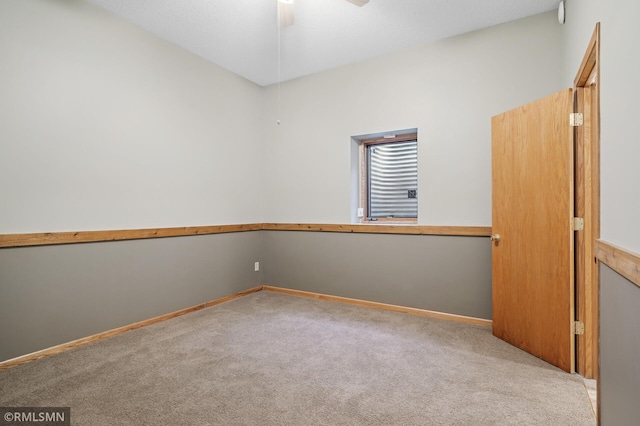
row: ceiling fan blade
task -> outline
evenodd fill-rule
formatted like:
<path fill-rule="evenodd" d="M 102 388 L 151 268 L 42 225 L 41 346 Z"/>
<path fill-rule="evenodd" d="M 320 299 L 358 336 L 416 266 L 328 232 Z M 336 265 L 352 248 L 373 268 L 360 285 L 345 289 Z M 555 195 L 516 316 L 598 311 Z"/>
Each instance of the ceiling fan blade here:
<path fill-rule="evenodd" d="M 280 28 L 284 28 L 293 25 L 294 21 L 294 12 L 293 14 L 294 0 L 278 0 L 277 4 L 278 10 L 278 24 Z M 367 4 L 370 0 L 346 0 L 349 2 L 357 6 L 361 7 Z"/>
<path fill-rule="evenodd" d="M 292 0 L 290 1 L 284 0 L 280 0 L 277 2 L 278 12 L 278 25 L 283 28 L 290 26 L 294 23 L 294 16 L 293 9 L 294 5 Z"/>
<path fill-rule="evenodd" d="M 357 6 L 361 7 L 365 5 L 370 1 L 368 0 L 346 0 L 349 2 Z"/>

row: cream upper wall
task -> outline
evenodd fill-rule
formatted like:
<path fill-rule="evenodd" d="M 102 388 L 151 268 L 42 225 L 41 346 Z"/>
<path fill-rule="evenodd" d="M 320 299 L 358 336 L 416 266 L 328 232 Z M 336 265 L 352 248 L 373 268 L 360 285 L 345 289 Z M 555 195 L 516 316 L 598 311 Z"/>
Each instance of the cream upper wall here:
<path fill-rule="evenodd" d="M 0 7 L 0 233 L 8 233 L 185 226 L 261 222 L 261 155 L 260 144 L 263 89 L 196 56 L 161 40 L 95 7 L 78 0 L 2 0 Z"/>
<path fill-rule="evenodd" d="M 560 90 L 562 70 L 561 26 L 553 12 L 513 22 L 417 48 L 287 82 L 281 84 L 279 97 L 277 84 L 268 88 L 267 104 L 268 108 L 264 182 L 265 186 L 264 219 L 269 222 L 346 223 L 351 221 L 351 183 L 350 136 L 417 127 L 419 140 L 419 223 L 427 225 L 491 225 L 491 116 Z"/>
<path fill-rule="evenodd" d="M 635 114 L 638 110 L 637 101 L 640 97 L 640 80 L 637 73 L 640 68 L 640 58 L 638 54 L 640 3 L 636 0 L 567 0 L 567 21 L 563 28 L 565 45 L 565 85 L 571 85 L 588 44 L 596 22 L 601 22 L 601 238 L 609 242 L 640 254 L 640 227 L 638 223 L 640 216 L 640 145 Z"/>
<path fill-rule="evenodd" d="M 420 223 L 432 225 L 491 225 L 491 167 L 490 116 L 559 90 L 563 67 L 560 28 L 552 12 L 281 84 L 280 97 L 276 86 L 261 88 L 79 0 L 5 0 L 0 3 L 0 151 L 0 192 L 4 196 L 0 216 L 0 233 L 139 228 L 257 222 L 348 223 L 351 219 L 351 136 L 388 130 L 417 127 L 419 132 L 419 181 Z"/>

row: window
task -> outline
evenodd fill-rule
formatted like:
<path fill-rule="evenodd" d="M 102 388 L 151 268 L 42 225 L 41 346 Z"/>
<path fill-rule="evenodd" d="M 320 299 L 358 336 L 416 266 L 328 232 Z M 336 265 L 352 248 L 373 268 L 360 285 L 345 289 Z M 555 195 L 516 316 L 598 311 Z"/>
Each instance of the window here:
<path fill-rule="evenodd" d="M 361 222 L 403 222 L 416 223 L 418 215 L 417 185 L 418 179 L 417 133 L 401 134 L 388 134 L 382 137 L 360 140 L 361 146 L 361 153 L 360 206 L 362 210 L 360 216 Z"/>

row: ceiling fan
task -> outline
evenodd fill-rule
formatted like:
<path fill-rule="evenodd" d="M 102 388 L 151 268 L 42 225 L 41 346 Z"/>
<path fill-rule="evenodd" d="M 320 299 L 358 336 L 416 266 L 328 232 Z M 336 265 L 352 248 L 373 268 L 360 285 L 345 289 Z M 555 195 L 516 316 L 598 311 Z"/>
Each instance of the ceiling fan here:
<path fill-rule="evenodd" d="M 294 20 L 293 9 L 294 0 L 278 0 L 278 23 L 281 28 L 287 27 L 292 25 Z M 357 6 L 361 7 L 368 3 L 370 0 L 345 0 Z"/>

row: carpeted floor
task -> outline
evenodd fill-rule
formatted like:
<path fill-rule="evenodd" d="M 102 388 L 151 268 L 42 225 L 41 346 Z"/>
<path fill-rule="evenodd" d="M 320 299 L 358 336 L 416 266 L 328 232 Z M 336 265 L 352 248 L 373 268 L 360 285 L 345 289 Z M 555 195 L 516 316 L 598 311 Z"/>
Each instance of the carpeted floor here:
<path fill-rule="evenodd" d="M 578 376 L 569 375 L 493 337 L 488 328 L 262 291 L 216 306 L 57 355 L 0 372 L 0 406 L 70 406 L 72 425 L 488 425 L 596 425 L 584 384 Z"/>

